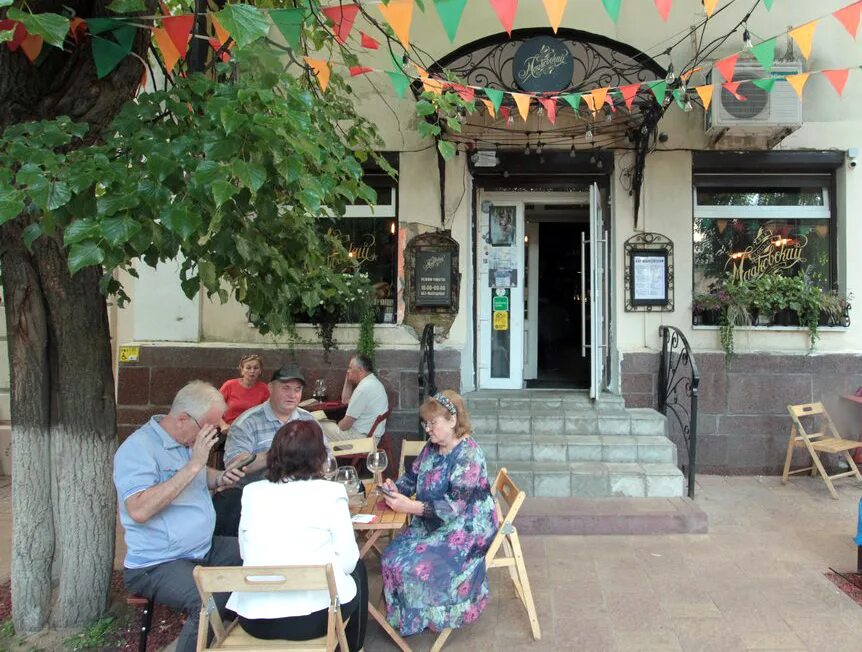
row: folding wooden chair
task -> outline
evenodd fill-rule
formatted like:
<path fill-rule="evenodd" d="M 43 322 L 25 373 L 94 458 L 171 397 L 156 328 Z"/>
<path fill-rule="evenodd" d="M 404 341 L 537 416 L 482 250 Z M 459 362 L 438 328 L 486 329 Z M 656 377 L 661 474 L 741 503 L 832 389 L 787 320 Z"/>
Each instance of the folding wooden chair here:
<path fill-rule="evenodd" d="M 516 594 L 526 609 L 534 640 L 541 640 L 541 632 L 517 531 L 513 523 L 526 497 L 525 492 L 517 488 L 508 475 L 507 470 L 503 467 L 498 473 L 492 488 L 492 494 L 495 499 L 495 506 L 500 526 L 485 557 L 486 569 L 506 567 L 513 582 Z M 431 652 L 439 652 L 452 631 L 448 628 L 440 633 L 431 648 Z M 501 506 L 507 509 L 504 517 Z"/>
<path fill-rule="evenodd" d="M 405 473 L 405 461 L 407 457 L 415 457 L 419 455 L 424 448 L 427 442 L 424 440 L 409 440 L 403 439 L 402 441 L 400 458 L 398 470 L 398 478 Z"/>
<path fill-rule="evenodd" d="M 782 479 L 783 484 L 787 482 L 788 476 L 809 471 L 812 476 L 819 472 L 834 499 L 839 498 L 831 480 L 853 476 L 862 483 L 862 476 L 849 451 L 862 447 L 862 442 L 846 440 L 841 437 L 828 413 L 821 402 L 808 404 L 791 405 L 787 406 L 792 422 Z M 849 471 L 829 475 L 824 468 L 818 453 L 830 453 L 842 455 L 850 467 Z M 801 469 L 789 471 L 794 448 L 805 448 L 811 457 L 812 465 Z M 801 417 L 819 417 L 819 430 L 809 434 L 801 422 Z"/>
<path fill-rule="evenodd" d="M 332 564 L 315 566 L 227 567 L 195 567 L 193 574 L 201 599 L 201 608 L 196 651 L 201 652 L 208 650 L 230 650 L 234 652 L 251 652 L 263 650 L 310 650 L 332 652 L 339 646 L 341 650 L 347 650 L 346 635 L 340 609 Z M 247 633 L 234 621 L 229 627 L 225 627 L 213 600 L 213 593 L 236 592 L 327 591 L 330 599 L 326 636 L 306 641 L 264 640 L 256 638 Z M 213 642 L 208 646 L 206 638 L 211 625 L 215 635 Z"/>
<path fill-rule="evenodd" d="M 381 414 L 376 417 L 366 437 L 372 442 L 372 450 L 374 450 L 377 444 L 375 442 L 374 436 L 379 425 L 390 418 L 391 410 L 387 410 L 386 412 Z M 355 466 L 361 462 L 363 456 L 359 454 L 354 454 L 348 462 L 351 465 Z M 343 443 L 343 439 L 342 442 L 335 442 L 338 443 Z"/>

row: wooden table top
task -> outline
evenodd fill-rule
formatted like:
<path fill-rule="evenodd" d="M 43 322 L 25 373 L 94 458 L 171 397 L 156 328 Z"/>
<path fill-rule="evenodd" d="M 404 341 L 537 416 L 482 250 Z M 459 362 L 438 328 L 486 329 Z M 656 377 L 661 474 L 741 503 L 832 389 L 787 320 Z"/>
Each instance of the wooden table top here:
<path fill-rule="evenodd" d="M 379 517 L 372 523 L 353 523 L 354 530 L 398 530 L 405 526 L 407 521 L 407 514 L 395 512 L 388 507 L 382 497 L 376 493 L 376 486 L 373 481 L 365 481 L 367 501 L 363 506 L 350 507 L 351 514 L 372 514 Z"/>

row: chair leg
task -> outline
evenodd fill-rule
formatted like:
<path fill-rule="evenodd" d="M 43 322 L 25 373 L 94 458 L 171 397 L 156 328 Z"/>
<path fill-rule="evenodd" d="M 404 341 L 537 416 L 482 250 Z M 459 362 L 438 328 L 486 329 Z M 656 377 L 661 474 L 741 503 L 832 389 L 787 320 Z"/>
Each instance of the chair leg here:
<path fill-rule="evenodd" d="M 530 622 L 532 633 L 534 640 L 541 640 L 541 631 L 535 607 L 521 548 L 517 531 L 514 531 L 510 536 L 515 559 L 515 563 L 521 586 L 524 596 L 524 602 Z"/>
<path fill-rule="evenodd" d="M 793 451 L 795 447 L 795 443 L 794 441 L 795 437 L 792 433 L 789 441 L 786 453 L 785 461 L 782 478 L 782 483 L 786 484 L 788 481 L 789 472 L 792 460 Z"/>
<path fill-rule="evenodd" d="M 838 501 L 839 497 L 834 487 L 830 477 L 825 470 L 818 456 L 812 452 L 813 463 L 826 484 L 833 498 Z M 814 474 L 812 470 L 812 475 Z"/>
<path fill-rule="evenodd" d="M 858 466 L 853 458 L 853 455 L 851 455 L 850 451 L 844 451 L 845 457 L 850 467 L 854 472 L 857 480 L 862 481 L 862 473 L 860 473 Z"/>
<path fill-rule="evenodd" d="M 151 597 L 147 602 L 142 612 L 138 648 L 139 652 L 146 652 L 148 634 L 151 627 L 152 617 L 152 612 L 154 608 L 154 601 Z"/>
<path fill-rule="evenodd" d="M 431 648 L 431 652 L 439 652 L 442 648 L 449 636 L 452 632 L 452 628 L 447 628 L 440 633 L 436 639 Z"/>

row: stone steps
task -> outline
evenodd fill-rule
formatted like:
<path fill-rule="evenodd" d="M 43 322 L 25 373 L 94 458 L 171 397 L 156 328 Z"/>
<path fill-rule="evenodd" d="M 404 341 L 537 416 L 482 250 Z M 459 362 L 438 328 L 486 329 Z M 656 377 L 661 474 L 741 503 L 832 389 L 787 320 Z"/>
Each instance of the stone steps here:
<path fill-rule="evenodd" d="M 473 431 L 477 433 L 490 433 L 504 435 L 574 435 L 592 436 L 599 435 L 664 436 L 666 432 L 666 418 L 652 409 L 639 408 L 635 409 L 618 409 L 603 411 L 587 408 L 564 408 L 556 411 L 550 410 L 514 411 L 500 409 L 496 411 L 483 407 L 470 412 L 470 417 Z"/>
<path fill-rule="evenodd" d="M 526 436 L 522 435 L 500 436 L 490 436 L 477 434 L 476 438 L 480 443 L 487 459 L 503 463 L 528 461 L 545 462 L 563 461 L 572 462 L 628 462 L 677 464 L 676 446 L 666 437 L 662 436 L 572 435 L 554 436 Z"/>

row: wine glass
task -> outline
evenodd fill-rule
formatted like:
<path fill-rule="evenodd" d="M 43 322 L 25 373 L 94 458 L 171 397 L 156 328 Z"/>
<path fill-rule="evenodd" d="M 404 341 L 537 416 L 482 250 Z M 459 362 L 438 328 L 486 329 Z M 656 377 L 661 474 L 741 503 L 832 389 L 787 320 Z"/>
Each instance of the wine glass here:
<path fill-rule="evenodd" d="M 327 458 L 324 463 L 323 468 L 323 474 L 324 478 L 331 481 L 334 480 L 338 469 L 338 461 L 332 454 L 328 454 Z"/>
<path fill-rule="evenodd" d="M 368 453 L 366 460 L 366 465 L 368 469 L 374 473 L 375 483 L 379 485 L 381 480 L 380 475 L 388 466 L 388 458 L 386 452 L 381 450 L 376 450 Z"/>
<path fill-rule="evenodd" d="M 316 379 L 313 392 L 313 397 L 319 402 L 325 401 L 327 392 L 326 388 L 325 379 Z"/>
<path fill-rule="evenodd" d="M 360 481 L 356 469 L 352 466 L 342 466 L 337 469 L 335 476 L 335 481 L 341 483 L 345 488 L 350 504 L 354 505 L 358 503 L 360 486 Z"/>

